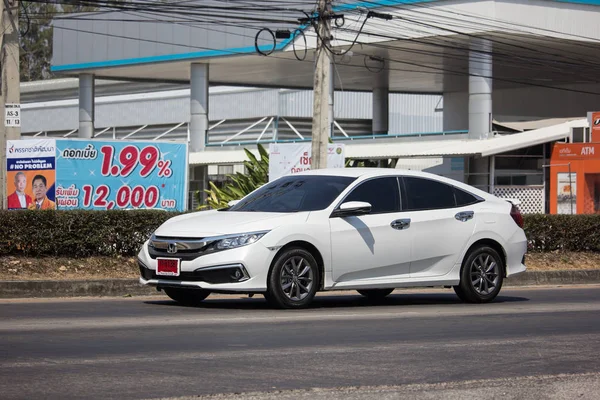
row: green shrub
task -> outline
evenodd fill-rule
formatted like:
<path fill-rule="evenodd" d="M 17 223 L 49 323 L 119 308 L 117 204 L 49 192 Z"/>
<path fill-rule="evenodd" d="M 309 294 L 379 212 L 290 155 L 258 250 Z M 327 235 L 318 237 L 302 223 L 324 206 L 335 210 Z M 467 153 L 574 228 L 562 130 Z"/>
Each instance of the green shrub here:
<path fill-rule="evenodd" d="M 70 211 L 0 211 L 0 255 L 55 256 L 80 257 L 95 256 L 132 256 L 137 254 L 142 244 L 158 226 L 178 213 L 150 210 L 120 211 L 97 211 L 74 210 Z"/>
<path fill-rule="evenodd" d="M 159 225 L 168 219 L 181 213 L 145 210 L 127 211 L 0 211 L 0 256 L 13 255 L 78 257 L 97 256 L 135 256 L 143 243 Z M 524 215 L 525 229 L 529 244 L 529 251 L 536 252 L 559 251 L 585 251 L 600 252 L 600 215 Z"/>
<path fill-rule="evenodd" d="M 541 215 L 525 215 L 524 221 L 525 223 L 524 227 L 526 232 L 529 244 L 529 251 L 589 251 L 596 252 L 600 251 L 600 215 Z"/>

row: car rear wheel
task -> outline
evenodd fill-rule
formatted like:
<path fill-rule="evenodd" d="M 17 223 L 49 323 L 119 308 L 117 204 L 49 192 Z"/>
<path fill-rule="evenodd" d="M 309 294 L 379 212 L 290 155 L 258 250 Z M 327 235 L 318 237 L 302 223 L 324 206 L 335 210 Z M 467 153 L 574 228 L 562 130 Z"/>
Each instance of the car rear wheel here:
<path fill-rule="evenodd" d="M 318 264 L 310 252 L 302 248 L 291 248 L 281 253 L 276 259 L 268 279 L 268 290 L 265 297 L 271 304 L 279 308 L 303 308 L 309 305 L 313 299 L 317 291 L 320 280 Z"/>
<path fill-rule="evenodd" d="M 484 303 L 493 301 L 499 293 L 503 283 L 504 267 L 503 260 L 495 249 L 484 245 L 476 248 L 468 253 L 461 270 L 461 275 L 460 284 L 454 287 L 455 292 L 462 301 L 473 303 Z"/>
<path fill-rule="evenodd" d="M 375 289 L 361 290 L 357 290 L 359 294 L 363 295 L 364 296 L 368 299 L 372 301 L 378 301 L 382 300 L 387 296 L 392 293 L 394 289 L 392 288 L 390 289 Z"/>
<path fill-rule="evenodd" d="M 210 295 L 210 291 L 202 289 L 173 288 L 163 288 L 164 292 L 173 300 L 184 306 L 197 306 L 205 299 Z"/>

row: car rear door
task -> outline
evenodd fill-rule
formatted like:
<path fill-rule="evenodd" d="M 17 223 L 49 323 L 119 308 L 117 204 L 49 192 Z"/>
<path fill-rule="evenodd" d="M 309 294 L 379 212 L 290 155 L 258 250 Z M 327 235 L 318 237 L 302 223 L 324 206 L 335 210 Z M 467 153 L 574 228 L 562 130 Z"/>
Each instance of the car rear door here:
<path fill-rule="evenodd" d="M 411 261 L 410 274 L 411 278 L 436 277 L 448 274 L 459 260 L 460 255 L 474 232 L 478 217 L 476 210 L 477 198 L 463 191 L 445 183 L 432 179 L 410 176 L 401 177 L 403 206 L 405 217 L 411 219 Z"/>

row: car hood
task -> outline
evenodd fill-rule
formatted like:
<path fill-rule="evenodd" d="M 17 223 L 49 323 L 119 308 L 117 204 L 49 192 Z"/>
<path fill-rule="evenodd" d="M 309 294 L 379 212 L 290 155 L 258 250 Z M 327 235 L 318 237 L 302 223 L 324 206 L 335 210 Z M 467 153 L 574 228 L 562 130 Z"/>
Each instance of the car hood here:
<path fill-rule="evenodd" d="M 301 223 L 305 222 L 310 212 L 288 213 L 243 212 L 231 211 L 221 211 L 211 210 L 181 215 L 170 219 L 161 225 L 155 232 L 156 236 L 175 237 L 202 238 L 212 236 L 259 231 L 266 230 L 271 230 L 285 224 Z"/>

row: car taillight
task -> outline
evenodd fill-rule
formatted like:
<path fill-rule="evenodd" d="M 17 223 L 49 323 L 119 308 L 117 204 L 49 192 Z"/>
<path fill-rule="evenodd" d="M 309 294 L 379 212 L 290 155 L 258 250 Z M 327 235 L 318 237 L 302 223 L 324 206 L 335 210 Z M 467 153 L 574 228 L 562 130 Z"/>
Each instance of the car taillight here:
<path fill-rule="evenodd" d="M 513 204 L 511 210 L 510 214 L 513 219 L 517 225 L 521 228 L 525 227 L 524 226 L 524 221 L 523 217 L 518 208 L 514 205 Z"/>

